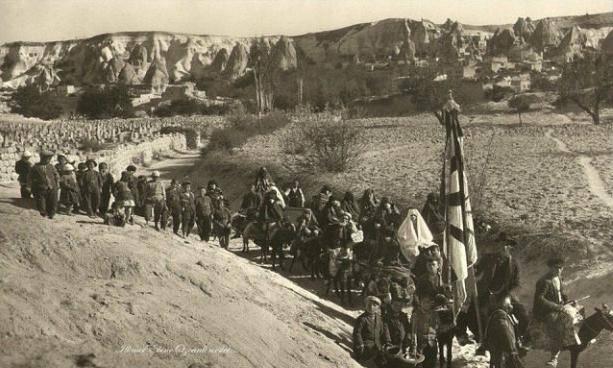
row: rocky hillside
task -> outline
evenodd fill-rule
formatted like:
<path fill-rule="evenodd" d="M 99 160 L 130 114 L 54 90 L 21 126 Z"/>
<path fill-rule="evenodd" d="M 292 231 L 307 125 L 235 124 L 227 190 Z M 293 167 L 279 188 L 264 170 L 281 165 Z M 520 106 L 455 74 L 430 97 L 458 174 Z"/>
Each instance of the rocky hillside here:
<path fill-rule="evenodd" d="M 40 43 L 14 42 L 0 46 L 0 81 L 2 87 L 10 89 L 33 83 L 46 86 L 61 84 L 75 85 L 117 83 L 153 86 L 212 77 L 234 79 L 243 75 L 248 67 L 253 38 L 240 38 L 155 32 L 129 32 L 100 35 L 87 39 Z M 295 68 L 300 58 L 311 64 L 336 63 L 340 61 L 371 62 L 393 58 L 406 61 L 415 57 L 440 57 L 451 60 L 456 59 L 460 52 L 485 55 L 506 53 L 515 47 L 531 47 L 538 51 L 559 49 L 559 53 L 579 51 L 586 47 L 599 47 L 600 41 L 605 38 L 613 26 L 613 13 L 571 17 L 548 18 L 537 21 L 521 17 L 514 25 L 488 26 L 470 26 L 449 20 L 441 25 L 425 20 L 419 21 L 401 18 L 387 19 L 376 22 L 359 24 L 335 30 L 290 37 L 271 36 L 266 38 L 276 68 L 285 70 Z M 489 39 L 488 47 L 484 46 Z"/>

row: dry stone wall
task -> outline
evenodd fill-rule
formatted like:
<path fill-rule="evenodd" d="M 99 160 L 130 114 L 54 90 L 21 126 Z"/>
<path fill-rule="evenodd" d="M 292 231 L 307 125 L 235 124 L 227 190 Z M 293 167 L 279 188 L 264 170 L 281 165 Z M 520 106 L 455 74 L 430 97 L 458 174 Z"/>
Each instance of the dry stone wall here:
<path fill-rule="evenodd" d="M 181 117 L 179 118 L 145 119 L 115 119 L 91 121 L 72 121 L 30 122 L 0 121 L 0 182 L 9 182 L 17 179 L 14 169 L 15 162 L 21 157 L 24 151 L 29 150 L 33 155 L 31 161 L 34 163 L 39 161 L 39 152 L 44 149 L 63 154 L 71 161 L 81 162 L 88 158 L 93 158 L 100 162 L 108 162 L 112 174 L 117 176 L 130 163 L 146 164 L 151 161 L 156 153 L 171 150 L 195 149 L 200 146 L 201 140 L 209 136 L 213 129 L 220 127 L 224 124 L 223 117 Z"/>

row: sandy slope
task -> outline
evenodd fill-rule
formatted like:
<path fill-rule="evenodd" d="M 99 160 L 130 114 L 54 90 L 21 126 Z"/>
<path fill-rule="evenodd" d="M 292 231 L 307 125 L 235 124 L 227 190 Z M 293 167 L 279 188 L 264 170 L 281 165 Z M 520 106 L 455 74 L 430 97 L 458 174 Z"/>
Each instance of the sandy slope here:
<path fill-rule="evenodd" d="M 20 207 L 17 187 L 1 187 L 0 195 L 0 367 L 60 367 L 81 366 L 114 367 L 187 367 L 196 361 L 207 367 L 345 367 L 359 366 L 349 356 L 351 313 L 298 287 L 290 281 L 215 246 L 203 244 L 192 239 L 188 242 L 136 225 L 118 229 L 100 225 L 83 216 L 58 216 L 52 221 L 41 218 L 36 211 Z"/>

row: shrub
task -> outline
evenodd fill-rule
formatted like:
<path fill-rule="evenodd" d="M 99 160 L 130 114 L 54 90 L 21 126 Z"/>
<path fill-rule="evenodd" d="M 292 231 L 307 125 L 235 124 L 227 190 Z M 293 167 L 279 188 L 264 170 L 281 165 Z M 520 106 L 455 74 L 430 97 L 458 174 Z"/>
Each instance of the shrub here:
<path fill-rule="evenodd" d="M 77 112 L 91 119 L 102 119 L 114 117 L 118 117 L 125 118 L 134 117 L 134 111 L 127 86 L 113 86 L 108 88 L 92 89 L 87 91 L 81 95 L 77 103 Z"/>
<path fill-rule="evenodd" d="M 273 112 L 261 118 L 252 115 L 246 114 L 242 106 L 234 109 L 227 117 L 229 125 L 223 128 L 215 129 L 211 134 L 208 145 L 203 149 L 202 153 L 205 154 L 210 151 L 217 150 L 223 150 L 228 151 L 235 147 L 239 147 L 246 143 L 249 138 L 256 135 L 268 134 L 289 124 L 290 120 L 285 114 L 278 112 Z"/>
<path fill-rule="evenodd" d="M 105 147 L 102 143 L 97 140 L 93 138 L 83 138 L 80 142 L 79 149 L 83 151 L 96 152 L 101 150 Z"/>
<path fill-rule="evenodd" d="M 14 112 L 21 114 L 26 117 L 35 117 L 46 120 L 60 117 L 62 110 L 61 106 L 55 101 L 49 92 L 41 92 L 38 87 L 31 85 L 30 86 L 22 87 L 17 90 L 13 96 L 16 105 L 13 109 Z"/>
<path fill-rule="evenodd" d="M 320 170 L 331 172 L 343 172 L 349 169 L 357 159 L 363 146 L 361 143 L 362 133 L 361 128 L 342 117 L 332 117 L 325 114 L 323 115 L 317 115 L 313 120 L 302 125 L 302 134 L 307 145 L 305 157 L 308 164 Z"/>

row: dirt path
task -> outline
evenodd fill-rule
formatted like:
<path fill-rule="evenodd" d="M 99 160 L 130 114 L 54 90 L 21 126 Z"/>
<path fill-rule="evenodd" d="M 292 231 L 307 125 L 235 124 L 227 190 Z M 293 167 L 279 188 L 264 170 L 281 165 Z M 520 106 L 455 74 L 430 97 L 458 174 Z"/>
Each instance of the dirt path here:
<path fill-rule="evenodd" d="M 583 168 L 585 176 L 588 182 L 591 193 L 600 199 L 602 203 L 613 209 L 613 197 L 610 196 L 607 191 L 607 187 L 603 180 L 602 180 L 598 171 L 591 163 L 592 158 L 586 155 L 578 154 L 576 160 Z M 545 134 L 545 136 L 555 142 L 560 152 L 566 153 L 575 154 L 564 142 L 559 139 L 552 136 L 553 130 L 549 129 Z"/>

